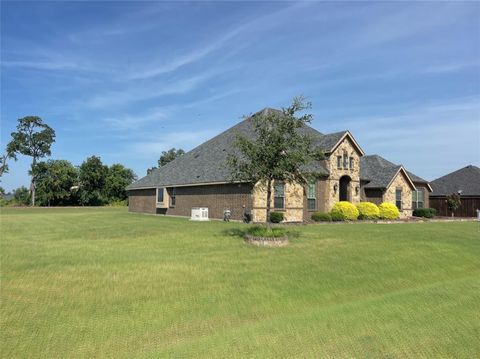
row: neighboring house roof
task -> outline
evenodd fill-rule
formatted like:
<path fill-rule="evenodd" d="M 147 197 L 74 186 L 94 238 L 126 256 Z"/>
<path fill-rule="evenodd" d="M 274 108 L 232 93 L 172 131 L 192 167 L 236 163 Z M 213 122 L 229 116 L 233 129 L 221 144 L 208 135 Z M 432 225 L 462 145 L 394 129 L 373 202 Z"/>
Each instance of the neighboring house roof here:
<path fill-rule="evenodd" d="M 480 168 L 474 165 L 470 165 L 439 178 L 431 182 L 431 185 L 433 189 L 432 196 L 441 196 L 456 193 L 461 190 L 461 195 L 470 196 L 480 196 Z"/>
<path fill-rule="evenodd" d="M 148 175 L 135 182 L 127 187 L 128 190 L 142 188 L 194 185 L 217 183 L 225 183 L 231 180 L 230 172 L 226 165 L 227 157 L 229 153 L 234 153 L 238 151 L 235 146 L 236 139 L 236 135 L 240 134 L 248 138 L 254 138 L 255 134 L 252 118 L 256 116 L 265 116 L 272 112 L 282 112 L 274 109 L 266 108 L 234 126 L 165 165 L 153 171 Z M 327 151 L 332 149 L 325 146 L 335 145 L 341 137 L 336 134 L 325 135 L 308 126 L 304 126 L 300 131 L 313 137 L 315 145 L 319 145 Z M 305 168 L 308 171 L 316 172 L 322 175 L 329 175 L 328 171 L 320 161 L 315 161 Z"/>
<path fill-rule="evenodd" d="M 413 182 L 418 183 L 424 183 L 428 185 L 428 182 L 421 178 L 405 170 L 402 165 L 397 165 L 378 155 L 361 156 L 360 163 L 360 177 L 362 181 L 369 181 L 364 187 L 367 188 L 378 188 L 383 189 L 388 188 L 398 172 L 403 172 L 411 183 L 412 186 L 415 187 Z"/>

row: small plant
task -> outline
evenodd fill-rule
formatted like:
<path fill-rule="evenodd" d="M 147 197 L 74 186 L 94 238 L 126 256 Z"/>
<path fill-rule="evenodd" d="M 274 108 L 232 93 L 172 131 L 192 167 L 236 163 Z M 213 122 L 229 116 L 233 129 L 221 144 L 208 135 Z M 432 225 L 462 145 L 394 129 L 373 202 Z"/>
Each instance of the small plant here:
<path fill-rule="evenodd" d="M 330 213 L 316 212 L 314 212 L 311 217 L 312 220 L 316 222 L 330 222 L 332 221 L 332 217 Z"/>
<path fill-rule="evenodd" d="M 355 205 L 349 202 L 345 201 L 336 202 L 331 211 L 332 218 L 333 220 L 333 216 L 341 216 L 342 220 L 352 220 L 352 221 L 357 219 L 359 215 L 359 212 Z"/>
<path fill-rule="evenodd" d="M 459 208 L 461 204 L 461 200 L 460 195 L 456 194 L 458 193 L 453 193 L 447 196 L 446 202 L 447 200 L 447 205 L 451 212 L 451 216 L 454 217 L 454 211 Z"/>
<path fill-rule="evenodd" d="M 341 213 L 335 212 L 331 212 L 333 213 L 330 213 L 331 218 L 333 222 L 338 222 L 343 221 L 345 220 L 343 215 Z"/>
<path fill-rule="evenodd" d="M 398 209 L 394 204 L 387 202 L 383 202 L 383 203 L 379 205 L 380 214 L 380 218 L 382 219 L 393 220 L 398 218 L 400 214 Z"/>
<path fill-rule="evenodd" d="M 413 211 L 413 216 L 417 217 L 432 218 L 436 216 L 436 209 L 432 208 L 418 208 Z"/>
<path fill-rule="evenodd" d="M 255 237 L 274 238 L 278 238 L 283 237 L 287 234 L 285 229 L 280 227 L 270 228 L 266 226 L 259 225 L 255 225 L 250 227 L 249 227 L 246 232 L 247 234 L 252 236 Z"/>
<path fill-rule="evenodd" d="M 270 215 L 270 222 L 273 223 L 279 223 L 283 221 L 284 219 L 284 214 L 281 212 L 271 212 Z"/>
<path fill-rule="evenodd" d="M 380 216 L 380 211 L 377 205 L 373 203 L 369 202 L 362 202 L 357 205 L 357 208 L 359 212 L 359 219 L 366 220 L 371 220 L 378 219 Z"/>

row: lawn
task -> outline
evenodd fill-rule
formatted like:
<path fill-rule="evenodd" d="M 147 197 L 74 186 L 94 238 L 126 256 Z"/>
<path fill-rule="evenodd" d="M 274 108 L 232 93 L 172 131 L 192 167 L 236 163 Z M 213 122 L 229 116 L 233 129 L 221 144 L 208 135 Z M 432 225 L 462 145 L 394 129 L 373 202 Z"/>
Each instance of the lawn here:
<path fill-rule="evenodd" d="M 283 248 L 262 248 L 245 245 L 240 236 L 246 226 L 238 223 L 208 222 L 191 222 L 185 219 L 130 214 L 123 208 L 87 208 L 83 209 L 1 209 L 1 354 L 3 358 L 77 358 L 109 357 L 120 358 L 196 357 L 205 358 L 287 357 L 378 358 L 480 358 L 480 232 L 478 223 L 355 224 L 294 226 L 290 246 Z"/>

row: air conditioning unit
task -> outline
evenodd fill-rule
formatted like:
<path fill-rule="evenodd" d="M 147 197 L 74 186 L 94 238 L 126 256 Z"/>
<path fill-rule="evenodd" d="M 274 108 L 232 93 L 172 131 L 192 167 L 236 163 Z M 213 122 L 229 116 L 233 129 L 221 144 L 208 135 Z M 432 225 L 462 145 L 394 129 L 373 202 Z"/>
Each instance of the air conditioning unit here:
<path fill-rule="evenodd" d="M 208 208 L 204 207 L 193 207 L 191 211 L 191 220 L 198 221 L 208 221 Z"/>

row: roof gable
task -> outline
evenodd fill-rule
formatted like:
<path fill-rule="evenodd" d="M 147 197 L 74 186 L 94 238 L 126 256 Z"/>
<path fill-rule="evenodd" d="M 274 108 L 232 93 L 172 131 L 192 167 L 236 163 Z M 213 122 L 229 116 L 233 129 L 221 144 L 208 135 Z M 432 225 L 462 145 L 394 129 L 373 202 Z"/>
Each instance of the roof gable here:
<path fill-rule="evenodd" d="M 415 188 L 414 182 L 410 174 L 403 166 L 395 164 L 378 155 L 361 156 L 360 163 L 360 176 L 362 181 L 369 182 L 363 187 L 368 188 L 379 188 L 383 189 L 388 188 L 395 178 L 400 172 L 404 174 L 411 186 Z M 428 183 L 419 177 L 414 175 L 420 181 L 415 181 L 428 184 Z"/>

